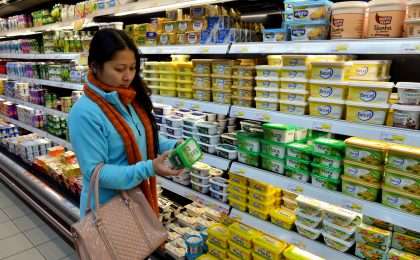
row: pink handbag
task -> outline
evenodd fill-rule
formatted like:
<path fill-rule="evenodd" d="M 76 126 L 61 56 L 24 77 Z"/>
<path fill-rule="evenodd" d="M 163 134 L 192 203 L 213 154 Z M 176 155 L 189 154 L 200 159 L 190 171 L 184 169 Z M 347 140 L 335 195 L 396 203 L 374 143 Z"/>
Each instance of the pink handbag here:
<path fill-rule="evenodd" d="M 120 196 L 116 196 L 104 205 L 99 205 L 99 175 L 104 163 L 100 163 L 95 169 L 90 181 L 90 187 L 88 195 L 88 205 L 90 205 L 91 192 L 94 192 L 95 208 L 92 210 L 87 209 L 87 215 L 78 222 L 72 225 L 72 229 L 75 241 L 75 246 L 81 260 L 91 260 L 95 259 L 108 260 L 123 260 L 144 259 L 149 256 L 167 240 L 167 232 L 153 211 L 143 193 L 139 188 L 135 188 L 129 191 L 122 191 Z"/>

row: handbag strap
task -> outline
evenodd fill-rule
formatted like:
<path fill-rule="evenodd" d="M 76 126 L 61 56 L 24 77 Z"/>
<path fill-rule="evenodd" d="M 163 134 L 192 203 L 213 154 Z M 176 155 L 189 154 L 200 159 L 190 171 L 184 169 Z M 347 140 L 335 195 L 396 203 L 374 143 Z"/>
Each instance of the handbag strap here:
<path fill-rule="evenodd" d="M 99 203 L 99 190 L 96 195 L 95 185 L 99 186 L 99 176 L 100 172 L 104 165 L 103 161 L 102 163 L 101 161 L 95 168 L 90 180 L 89 187 L 89 189 L 87 199 L 87 206 L 85 210 L 85 215 L 86 215 L 88 211 L 92 210 L 91 205 L 91 197 L 92 193 L 94 193 L 95 205 L 95 209 L 92 211 L 96 211 L 96 209 L 98 206 L 96 203 Z M 95 218 L 96 218 L 96 214 L 94 213 Z M 97 182 L 98 179 L 98 184 Z"/>

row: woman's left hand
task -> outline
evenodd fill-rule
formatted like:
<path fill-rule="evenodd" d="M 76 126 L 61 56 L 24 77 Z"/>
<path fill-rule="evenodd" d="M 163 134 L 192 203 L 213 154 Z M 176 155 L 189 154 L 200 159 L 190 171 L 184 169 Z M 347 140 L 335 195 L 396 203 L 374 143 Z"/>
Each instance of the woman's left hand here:
<path fill-rule="evenodd" d="M 165 162 L 168 157 L 170 152 L 168 151 L 160 155 L 155 159 L 153 161 L 153 166 L 155 171 L 157 175 L 165 177 L 172 176 L 178 176 L 184 173 L 185 171 L 185 169 L 177 169 L 179 170 L 171 169 Z"/>

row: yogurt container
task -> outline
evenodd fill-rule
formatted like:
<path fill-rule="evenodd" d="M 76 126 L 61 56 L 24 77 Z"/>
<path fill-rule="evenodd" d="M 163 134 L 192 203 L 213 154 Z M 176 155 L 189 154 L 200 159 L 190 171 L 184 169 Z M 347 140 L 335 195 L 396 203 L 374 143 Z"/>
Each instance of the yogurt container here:
<path fill-rule="evenodd" d="M 294 141 L 294 128 L 290 126 L 281 124 L 270 123 L 266 123 L 262 125 L 264 132 L 264 139 L 269 141 L 281 143 L 289 143 Z"/>
<path fill-rule="evenodd" d="M 305 115 L 307 112 L 309 107 L 307 102 L 291 101 L 284 100 L 280 100 L 279 103 L 279 110 L 280 112 L 292 114 L 297 115 Z"/>
<path fill-rule="evenodd" d="M 262 153 L 261 155 L 262 167 L 263 169 L 271 171 L 276 173 L 283 174 L 284 174 L 284 160 L 267 154 Z"/>
<path fill-rule="evenodd" d="M 386 166 L 390 168 L 418 175 L 420 174 L 420 148 L 403 145 L 392 144 L 394 145 L 390 145 L 388 152 L 388 158 Z"/>
<path fill-rule="evenodd" d="M 297 228 L 298 233 L 305 237 L 310 238 L 308 239 L 316 240 L 321 234 L 321 229 L 317 229 L 306 226 L 299 221 L 296 221 L 295 224 Z"/>
<path fill-rule="evenodd" d="M 314 80 L 310 80 L 309 83 L 310 89 L 310 93 L 311 97 L 338 100 L 342 100 L 346 99 L 348 82 L 342 81 L 336 81 Z"/>
<path fill-rule="evenodd" d="M 347 107 L 346 120 L 351 122 L 362 123 L 366 123 L 380 125 L 384 125 L 387 114 L 390 106 L 387 104 L 383 104 L 365 103 L 361 102 L 347 101 L 346 103 Z"/>
<path fill-rule="evenodd" d="M 392 82 L 348 82 L 349 92 L 347 100 L 357 102 L 374 103 L 383 104 L 383 103 L 387 104 L 394 85 Z"/>
<path fill-rule="evenodd" d="M 307 68 L 304 66 L 284 66 L 282 69 L 281 74 L 281 78 L 296 79 L 301 80 L 305 80 L 307 77 Z"/>
<path fill-rule="evenodd" d="M 345 62 L 341 61 L 330 62 L 318 61 L 316 62 L 311 62 L 311 64 L 312 68 L 310 78 L 316 80 L 320 80 L 341 81 L 347 79 L 348 73 L 349 70 L 353 63 L 349 62 Z"/>
<path fill-rule="evenodd" d="M 240 223 L 234 223 L 229 226 L 230 236 L 231 243 L 232 242 L 234 242 L 242 247 L 247 249 L 251 249 L 252 247 L 252 239 L 257 237 L 261 235 L 258 231 L 252 228 Z"/>
<path fill-rule="evenodd" d="M 396 127 L 412 129 L 420 129 L 420 106 L 416 105 L 401 105 L 395 104 L 391 106 L 391 109 L 394 110 L 393 115 L 393 126 Z"/>
<path fill-rule="evenodd" d="M 257 109 L 273 111 L 279 110 L 278 109 L 279 106 L 278 99 L 259 98 L 258 98 L 253 99 L 255 100 L 256 107 Z"/>
<path fill-rule="evenodd" d="M 292 22 L 290 23 L 291 33 L 291 40 L 293 41 L 310 40 L 326 40 L 328 36 L 329 28 L 329 22 L 325 20 L 320 20 L 318 21 L 296 22 Z"/>
<path fill-rule="evenodd" d="M 275 78 L 259 77 L 255 77 L 256 83 L 256 87 L 267 88 L 279 89 L 281 85 L 281 82 L 280 78 Z"/>
<path fill-rule="evenodd" d="M 332 9 L 331 22 L 331 39 L 359 39 L 363 37 L 363 34 L 366 17 L 366 12 L 368 5 L 366 2 L 358 1 L 348 1 L 346 2 L 342 2 L 334 3 L 331 8 Z"/>
<path fill-rule="evenodd" d="M 256 72 L 258 77 L 263 77 L 276 78 L 280 78 L 281 76 L 281 74 L 282 66 L 261 65 L 258 65 L 254 68 L 256 68 Z"/>
<path fill-rule="evenodd" d="M 370 165 L 379 166 L 383 165 L 385 158 L 385 153 L 389 148 L 389 144 L 384 142 L 355 137 L 351 137 L 345 140 L 346 145 L 345 156 L 346 159 L 359 162 Z M 397 169 L 400 167 L 398 164 Z M 389 159 L 392 161 L 392 158 Z"/>
<path fill-rule="evenodd" d="M 295 79 L 285 78 L 281 78 L 281 89 L 300 90 L 307 90 L 308 86 L 308 80 L 304 79 Z"/>
<path fill-rule="evenodd" d="M 271 99 L 278 99 L 279 97 L 279 90 L 277 89 L 272 88 L 268 88 L 256 87 L 255 89 L 256 93 L 256 97 L 258 98 Z"/>
<path fill-rule="evenodd" d="M 332 99 L 324 98 L 317 98 L 309 97 L 308 101 L 309 101 L 310 116 L 314 116 L 325 117 L 335 119 L 340 119 L 344 116 L 345 101 L 341 100 Z"/>
<path fill-rule="evenodd" d="M 283 101 L 288 101 L 305 102 L 309 94 L 309 92 L 305 90 L 294 90 L 284 89 L 280 89 L 280 102 Z"/>
<path fill-rule="evenodd" d="M 286 145 L 281 143 L 271 141 L 263 139 L 260 140 L 261 148 L 261 152 L 268 155 L 275 157 L 279 159 L 283 159 L 285 157 L 286 151 Z"/>
<path fill-rule="evenodd" d="M 406 12 L 406 2 L 398 0 L 374 0 L 369 2 L 368 29 L 368 38 L 397 38 L 402 36 L 403 28 L 403 24 Z"/>
<path fill-rule="evenodd" d="M 326 232 L 322 232 L 323 235 L 325 243 L 330 247 L 331 247 L 339 251 L 344 252 L 348 251 L 355 243 L 355 240 L 351 238 L 347 239 L 348 240 L 341 239 L 331 235 Z"/>
<path fill-rule="evenodd" d="M 349 73 L 349 80 L 374 81 L 380 81 L 388 77 L 389 77 L 389 72 L 387 68 L 392 62 L 388 60 L 356 60 L 352 62 L 352 66 Z"/>
<path fill-rule="evenodd" d="M 236 146 L 231 145 L 227 144 L 220 144 L 216 146 L 216 155 L 229 160 L 233 160 L 237 158 L 237 153 Z"/>
<path fill-rule="evenodd" d="M 332 3 L 328 1 L 297 1 L 293 3 L 293 20 L 299 22 L 313 21 L 320 20 L 329 20 L 330 16 L 330 7 Z"/>
<path fill-rule="evenodd" d="M 400 171 L 391 169 L 386 169 L 385 171 L 384 184 L 391 188 L 399 190 L 403 192 L 406 192 L 411 193 L 415 195 L 420 196 L 420 176 L 413 174 Z"/>
<path fill-rule="evenodd" d="M 342 177 L 342 192 L 347 195 L 353 197 L 360 199 L 371 201 L 376 201 L 378 197 L 381 186 L 378 184 L 370 183 L 366 182 L 344 175 Z"/>
<path fill-rule="evenodd" d="M 257 153 L 241 150 L 243 149 L 238 149 L 238 161 L 255 167 L 258 167 L 259 163 L 259 153 Z"/>
<path fill-rule="evenodd" d="M 347 176 L 367 182 L 371 183 L 375 183 L 379 184 L 382 178 L 383 172 L 384 170 L 382 166 L 378 166 L 372 165 L 366 163 L 362 163 L 354 161 L 348 160 L 344 160 L 344 169 L 343 173 L 346 177 Z"/>
<path fill-rule="evenodd" d="M 408 105 L 420 105 L 420 83 L 404 82 L 399 82 L 395 85 L 398 90 L 399 98 L 399 104 Z"/>
<path fill-rule="evenodd" d="M 416 234 L 409 234 L 402 232 L 401 233 L 399 227 L 393 235 L 392 244 L 393 248 L 404 251 L 413 253 L 414 254 L 419 255 L 420 253 L 418 246 L 420 242 L 420 237 Z M 414 232 L 409 232 L 412 233 L 416 233 Z"/>

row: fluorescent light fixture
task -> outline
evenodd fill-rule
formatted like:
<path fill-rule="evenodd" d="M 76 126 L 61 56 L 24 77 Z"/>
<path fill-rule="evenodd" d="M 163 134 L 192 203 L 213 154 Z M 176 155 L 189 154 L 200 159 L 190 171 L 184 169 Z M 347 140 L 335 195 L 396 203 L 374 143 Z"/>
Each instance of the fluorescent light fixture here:
<path fill-rule="evenodd" d="M 143 7 L 139 6 L 138 8 L 143 8 L 141 9 L 128 11 L 116 13 L 114 16 L 123 16 L 133 14 L 142 14 L 159 12 L 167 10 L 171 10 L 181 8 L 185 8 L 197 5 L 214 4 L 233 1 L 235 0 L 218 0 L 220 1 L 214 0 L 191 0 L 189 1 L 185 1 L 177 3 L 172 3 L 164 4 L 159 6 L 151 7 Z M 144 4 L 144 2 L 138 2 Z"/>

